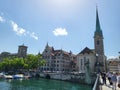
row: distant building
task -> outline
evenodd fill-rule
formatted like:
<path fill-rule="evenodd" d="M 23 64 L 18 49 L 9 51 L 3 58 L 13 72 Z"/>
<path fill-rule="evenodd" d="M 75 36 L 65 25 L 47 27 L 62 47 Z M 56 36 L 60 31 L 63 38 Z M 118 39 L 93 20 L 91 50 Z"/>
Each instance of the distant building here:
<path fill-rule="evenodd" d="M 106 63 L 106 56 L 104 54 L 104 46 L 103 39 L 103 35 L 100 25 L 98 14 L 98 10 L 96 10 L 96 29 L 94 35 L 94 49 L 90 49 L 86 47 L 87 48 L 83 49 L 84 50 L 80 52 L 77 56 L 77 62 L 79 69 L 78 71 L 80 72 L 84 72 L 85 70 L 85 62 L 88 61 L 89 61 L 90 70 L 93 72 L 99 72 L 106 71 L 107 68 Z"/>
<path fill-rule="evenodd" d="M 108 70 L 110 72 L 115 72 L 120 73 L 120 59 L 116 58 L 114 59 L 109 59 L 107 60 Z"/>
<path fill-rule="evenodd" d="M 2 52 L 0 55 L 0 60 L 2 60 L 4 58 L 9 57 L 13 57 L 13 56 L 17 57 L 21 57 L 22 58 L 26 57 L 27 53 L 27 46 L 24 46 L 24 44 L 19 46 L 18 47 L 18 53 L 14 53 L 6 52 Z"/>
<path fill-rule="evenodd" d="M 18 49 L 18 57 L 24 57 L 22 58 L 26 57 L 27 53 L 27 46 L 24 46 L 24 44 L 22 45 L 20 45 Z"/>
<path fill-rule="evenodd" d="M 49 46 L 47 42 L 47 44 L 42 54 L 42 58 L 46 60 L 46 65 L 41 67 L 42 72 L 43 71 L 47 71 L 60 72 L 77 71 L 76 70 L 76 56 L 70 52 L 71 53 L 61 50 L 63 49 L 58 50 L 54 50 L 54 48 Z"/>

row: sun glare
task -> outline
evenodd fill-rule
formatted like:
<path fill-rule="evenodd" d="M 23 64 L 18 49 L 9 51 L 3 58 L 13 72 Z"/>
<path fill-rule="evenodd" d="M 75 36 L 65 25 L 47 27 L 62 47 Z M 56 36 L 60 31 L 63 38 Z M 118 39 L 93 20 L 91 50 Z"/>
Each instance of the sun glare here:
<path fill-rule="evenodd" d="M 84 2 L 81 0 L 44 0 L 43 3 L 43 8 L 44 12 L 48 14 L 48 12 L 50 16 L 54 17 L 58 16 L 56 17 L 62 17 L 60 16 L 64 17 L 67 17 L 72 14 L 75 13 L 77 12 L 75 11 L 77 11 L 80 6 L 81 8 L 81 2 Z"/>

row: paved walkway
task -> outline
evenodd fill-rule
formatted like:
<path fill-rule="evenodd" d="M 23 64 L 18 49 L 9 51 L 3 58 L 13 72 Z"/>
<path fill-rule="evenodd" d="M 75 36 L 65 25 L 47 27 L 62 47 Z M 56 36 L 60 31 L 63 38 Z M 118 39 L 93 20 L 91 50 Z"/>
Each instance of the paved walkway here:
<path fill-rule="evenodd" d="M 112 89 L 112 85 L 109 84 L 108 79 L 107 81 L 106 84 L 102 84 L 102 79 L 100 79 L 101 81 L 100 82 L 101 82 L 101 85 L 100 85 L 100 90 L 114 90 Z M 120 88 L 119 88 L 116 86 L 116 90 L 120 90 Z M 116 85 L 117 85 L 117 84 Z"/>

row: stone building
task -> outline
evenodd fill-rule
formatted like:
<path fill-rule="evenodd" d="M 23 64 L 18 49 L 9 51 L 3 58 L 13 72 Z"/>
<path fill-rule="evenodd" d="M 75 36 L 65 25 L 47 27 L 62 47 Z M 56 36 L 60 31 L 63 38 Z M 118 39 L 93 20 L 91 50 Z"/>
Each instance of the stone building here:
<path fill-rule="evenodd" d="M 74 54 L 73 55 L 71 51 L 69 52 L 67 52 L 61 49 L 59 50 L 54 50 L 54 48 L 49 46 L 48 43 L 47 44 L 42 54 L 42 58 L 46 60 L 46 65 L 41 67 L 42 72 L 43 71 L 58 72 L 63 72 L 76 71 L 76 56 Z"/>
<path fill-rule="evenodd" d="M 104 48 L 103 35 L 100 25 L 98 13 L 98 11 L 96 8 L 96 28 L 94 34 L 94 49 L 90 49 L 86 47 L 87 48 L 83 49 L 84 50 L 80 52 L 77 56 L 77 62 L 79 69 L 78 71 L 81 72 L 85 72 L 85 62 L 87 61 L 89 62 L 90 70 L 93 72 L 99 72 L 106 71 L 107 66 L 106 65 L 106 56 L 104 54 Z"/>
<path fill-rule="evenodd" d="M 106 56 L 104 54 L 104 45 L 103 38 L 104 40 L 103 36 L 102 29 L 101 29 L 98 15 L 98 10 L 96 10 L 96 29 L 94 35 L 94 47 L 96 54 L 96 66 L 99 70 L 100 68 L 100 71 L 106 71 L 107 68 L 106 63 L 107 65 L 106 60 Z"/>
<path fill-rule="evenodd" d="M 26 57 L 27 53 L 27 45 L 26 47 L 23 43 L 23 45 L 20 45 L 18 49 L 18 57 L 24 57 L 22 58 Z"/>
<path fill-rule="evenodd" d="M 120 59 L 116 58 L 112 59 L 107 60 L 108 70 L 110 72 L 115 72 L 120 73 Z"/>
<path fill-rule="evenodd" d="M 88 69 L 92 72 L 96 71 L 95 70 L 94 66 L 96 61 L 96 56 L 95 58 L 96 55 L 94 50 L 90 49 L 88 47 L 84 48 L 77 56 L 77 60 L 78 60 L 77 66 L 79 66 L 79 70 L 78 68 L 79 72 L 84 73 L 85 73 L 85 64 L 84 63 L 88 61 L 89 63 L 89 65 L 90 69 Z"/>
<path fill-rule="evenodd" d="M 6 57 L 11 57 L 16 56 L 14 57 L 19 57 L 23 58 L 26 57 L 27 53 L 27 45 L 26 47 L 23 43 L 23 45 L 18 46 L 18 53 L 14 53 L 6 52 L 2 52 L 0 55 L 0 60 L 1 60 Z"/>

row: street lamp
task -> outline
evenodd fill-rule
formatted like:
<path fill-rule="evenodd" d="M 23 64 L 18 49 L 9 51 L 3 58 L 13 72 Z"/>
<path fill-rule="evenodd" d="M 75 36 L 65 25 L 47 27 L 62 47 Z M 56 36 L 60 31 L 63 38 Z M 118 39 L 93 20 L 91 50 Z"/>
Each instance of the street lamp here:
<path fill-rule="evenodd" d="M 98 57 L 99 56 L 96 52 L 96 63 L 95 64 L 97 73 L 100 73 L 100 67 L 99 69 L 100 62 L 99 64 Z"/>

